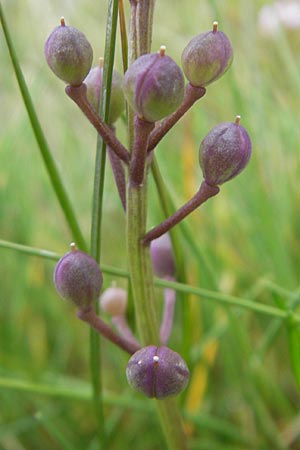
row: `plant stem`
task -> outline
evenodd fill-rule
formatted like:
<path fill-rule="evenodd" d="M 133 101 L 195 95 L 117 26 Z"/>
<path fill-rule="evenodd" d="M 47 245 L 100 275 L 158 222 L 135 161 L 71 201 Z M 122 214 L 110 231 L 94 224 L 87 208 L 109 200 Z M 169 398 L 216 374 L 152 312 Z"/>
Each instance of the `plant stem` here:
<path fill-rule="evenodd" d="M 146 169 L 147 149 L 148 138 L 150 133 L 154 127 L 154 123 L 149 122 L 145 121 L 137 116 L 135 116 L 134 122 L 134 126 L 135 134 L 129 173 L 129 183 L 133 186 L 138 186 L 142 184 L 144 179 L 147 175 L 145 172 Z"/>
<path fill-rule="evenodd" d="M 129 326 L 125 315 L 121 315 L 113 316 L 111 319 L 112 324 L 115 326 L 119 333 L 122 337 L 138 346 L 140 349 L 140 346 L 138 342 L 134 336 L 130 327 Z"/>
<path fill-rule="evenodd" d="M 195 87 L 188 83 L 185 90 L 185 95 L 182 103 L 176 111 L 164 119 L 155 129 L 151 134 L 149 140 L 148 148 L 148 152 L 152 151 L 157 145 L 160 141 L 167 133 L 179 120 L 191 107 L 196 101 L 205 95 L 206 89 L 202 87 Z"/>
<path fill-rule="evenodd" d="M 129 184 L 127 202 L 127 246 L 129 270 L 131 279 L 137 324 L 138 331 L 142 345 L 158 345 L 158 321 L 154 296 L 153 277 L 149 253 L 149 248 L 141 246 L 141 239 L 145 231 L 146 225 L 146 194 L 147 186 L 145 181 L 142 185 L 135 185 Z"/>
<path fill-rule="evenodd" d="M 173 289 L 165 288 L 163 291 L 164 303 L 162 320 L 160 330 L 160 339 L 161 345 L 165 346 L 169 338 L 172 328 L 173 320 L 176 295 L 175 291 Z"/>
<path fill-rule="evenodd" d="M 117 334 L 104 322 L 99 318 L 93 309 L 85 310 L 80 309 L 77 313 L 77 317 L 81 320 L 87 323 L 95 330 L 104 337 L 112 342 L 130 354 L 134 353 L 141 348 L 138 344 L 128 340 L 121 336 Z"/>
<path fill-rule="evenodd" d="M 167 232 L 171 228 L 177 224 L 198 207 L 207 200 L 219 193 L 219 188 L 216 186 L 212 186 L 208 185 L 204 180 L 199 189 L 195 195 L 186 203 L 180 208 L 171 216 L 155 227 L 144 236 L 142 241 L 144 245 L 149 244 L 152 240 L 157 238 Z"/>
<path fill-rule="evenodd" d="M 106 144 L 110 146 L 112 150 L 116 153 L 119 158 L 127 164 L 129 163 L 130 156 L 127 150 L 116 137 L 108 125 L 99 117 L 90 104 L 87 99 L 86 92 L 86 86 L 84 83 L 79 86 L 74 86 L 68 85 L 65 90 L 67 94 L 79 107 L 84 114 L 95 128 L 102 138 Z"/>
<path fill-rule="evenodd" d="M 142 184 L 135 184 L 135 174 L 133 178 L 134 183 L 129 181 L 127 203 L 127 248 L 129 269 L 133 294 L 137 327 L 142 345 L 158 345 L 159 338 L 158 323 L 154 294 L 154 290 L 152 268 L 150 259 L 149 248 L 142 245 L 141 240 L 145 233 L 146 228 L 147 180 L 147 170 L 143 171 L 144 178 Z M 141 53 L 150 53 L 154 0 L 130 0 L 131 10 L 131 17 L 129 51 L 129 57 L 131 64 Z M 174 399 L 168 399 L 155 402 L 169 450 L 186 450 L 186 439 L 183 429 L 178 408 Z M 129 142 L 132 142 L 133 124 L 129 113 Z M 147 142 L 141 142 L 140 150 L 143 156 L 147 151 Z M 134 170 L 133 174 L 138 171 Z"/>
<path fill-rule="evenodd" d="M 154 6 L 155 0 L 137 0 L 136 20 L 137 40 L 137 57 L 150 52 L 151 48 L 152 36 L 152 29 Z"/>

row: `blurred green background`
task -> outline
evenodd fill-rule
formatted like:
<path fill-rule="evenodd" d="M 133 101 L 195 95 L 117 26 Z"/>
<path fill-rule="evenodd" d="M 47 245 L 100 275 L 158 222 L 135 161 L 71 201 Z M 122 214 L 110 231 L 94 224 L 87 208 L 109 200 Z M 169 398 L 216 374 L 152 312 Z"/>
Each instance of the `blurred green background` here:
<path fill-rule="evenodd" d="M 193 285 L 286 308 L 291 300 L 298 298 L 300 257 L 299 116 L 300 94 L 300 29 L 279 28 L 275 33 L 266 35 L 266 27 L 259 20 L 264 1 L 157 0 L 154 19 L 153 51 L 165 44 L 169 55 L 179 63 L 181 52 L 191 37 L 210 28 L 213 20 L 219 20 L 219 29 L 227 33 L 234 49 L 234 62 L 228 74 L 207 88 L 207 94 L 162 141 L 156 153 L 164 180 L 175 205 L 179 207 L 199 188 L 202 177 L 198 162 L 198 148 L 201 140 L 214 125 L 241 115 L 241 123 L 249 132 L 253 145 L 253 155 L 248 167 L 238 178 L 221 187 L 221 193 L 186 219 L 186 232 L 178 234 L 189 282 Z M 299 391 L 292 375 L 290 359 L 297 368 L 300 357 L 297 345 L 290 345 L 295 335 L 272 319 L 249 312 L 226 309 L 219 304 L 190 295 L 178 298 L 178 309 L 170 346 L 181 351 L 190 364 L 192 374 L 190 386 L 180 398 L 192 449 L 300 449 Z M 73 308 L 59 299 L 52 285 L 53 262 L 0 248 L 0 450 L 96 449 L 96 425 L 89 397 L 89 347 L 87 327 L 77 320 Z M 4 0 L 2 3 L 16 50 L 42 126 L 87 240 L 89 235 L 96 139 L 94 130 L 64 93 L 64 85 L 49 70 L 44 60 L 43 47 L 45 39 L 63 15 L 67 23 L 83 31 L 93 46 L 95 64 L 104 51 L 105 25 L 107 2 L 86 0 Z M 19 91 L 2 33 L 0 40 L 0 239 L 45 249 L 64 254 L 72 238 L 51 187 Z M 127 357 L 109 344 L 103 342 L 103 383 L 105 390 L 105 409 L 110 449 L 161 449 L 163 440 L 150 402 L 128 390 L 124 374 Z M 124 217 L 108 167 L 106 176 L 102 250 L 102 263 L 126 269 Z M 149 197 L 149 228 L 164 218 L 152 178 Z M 68 392 L 41 394 L 36 392 L 41 385 L 68 387 Z M 127 286 L 124 280 L 105 275 L 104 288 L 115 280 L 120 286 Z M 115 67 L 122 72 L 120 42 L 118 38 Z M 117 135 L 126 143 L 125 124 L 119 119 Z M 33 384 L 12 389 L 7 379 Z"/>

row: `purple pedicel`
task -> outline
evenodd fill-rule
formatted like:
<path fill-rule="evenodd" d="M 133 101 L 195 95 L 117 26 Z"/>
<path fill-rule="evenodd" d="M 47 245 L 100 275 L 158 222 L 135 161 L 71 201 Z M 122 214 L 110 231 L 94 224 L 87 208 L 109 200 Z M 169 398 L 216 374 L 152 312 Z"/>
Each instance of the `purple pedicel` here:
<path fill-rule="evenodd" d="M 82 251 L 76 250 L 71 250 L 62 257 L 55 266 L 53 278 L 54 284 L 57 291 L 61 297 L 72 302 L 82 309 L 88 309 L 91 305 L 99 296 L 102 284 L 102 275 L 98 265 L 94 259 Z"/>
<path fill-rule="evenodd" d="M 127 100 L 136 113 L 146 121 L 153 122 L 160 120 L 175 111 L 182 101 L 184 96 L 184 78 L 181 70 L 173 60 L 169 56 L 165 55 L 165 48 L 161 47 L 160 53 L 145 54 L 136 59 L 128 69 L 124 76 L 124 93 Z"/>
<path fill-rule="evenodd" d="M 131 387 L 141 393 L 151 398 L 161 399 L 179 394 L 187 385 L 189 378 L 189 370 L 181 356 L 177 353 L 166 347 L 147 346 L 137 351 L 130 359 L 127 365 L 126 372 L 127 379 Z"/>
<path fill-rule="evenodd" d="M 247 132 L 243 127 L 239 125 L 239 117 L 238 115 L 235 123 L 226 122 L 216 125 L 205 137 L 201 143 L 199 151 L 199 160 L 203 173 L 204 178 L 207 184 L 214 186 L 219 185 L 231 179 L 239 174 L 247 164 L 251 155 L 251 141 Z"/>
<path fill-rule="evenodd" d="M 202 33 L 194 37 L 186 46 L 182 54 L 182 66 L 186 77 L 193 86 L 205 86 L 220 78 L 228 69 L 232 63 L 233 53 L 230 42 L 226 35 L 222 32 L 217 30 L 217 22 L 214 22 L 212 31 Z"/>

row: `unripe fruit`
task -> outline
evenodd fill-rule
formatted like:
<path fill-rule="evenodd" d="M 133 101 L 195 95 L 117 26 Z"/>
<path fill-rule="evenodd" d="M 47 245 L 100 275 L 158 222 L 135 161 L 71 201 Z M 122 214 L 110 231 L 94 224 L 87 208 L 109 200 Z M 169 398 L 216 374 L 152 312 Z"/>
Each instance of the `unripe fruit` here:
<path fill-rule="evenodd" d="M 198 87 L 207 85 L 221 77 L 228 69 L 232 63 L 233 53 L 230 42 L 226 35 L 222 32 L 217 30 L 217 22 L 214 21 L 213 30 L 208 32 L 202 33 L 194 37 L 186 46 L 182 54 L 182 67 L 186 77 L 192 85 Z"/>
<path fill-rule="evenodd" d="M 53 279 L 56 290 L 64 299 L 69 300 L 82 309 L 88 309 L 99 296 L 102 284 L 102 275 L 98 265 L 92 257 L 81 251 L 75 249 L 74 244 L 71 244 L 71 251 L 65 254 L 58 262 L 55 267 L 54 272 Z"/>
<path fill-rule="evenodd" d="M 133 64 L 129 67 L 124 77 L 124 93 L 128 102 L 135 112 L 143 119 L 150 122 L 154 122 L 160 120 L 175 111 L 182 101 L 184 94 L 184 79 L 181 70 L 173 60 L 169 56 L 165 55 L 165 47 L 162 46 L 159 53 L 145 54 L 136 59 Z"/>
<path fill-rule="evenodd" d="M 147 346 L 134 353 L 127 364 L 126 373 L 128 382 L 132 388 L 147 396 L 147 397 L 161 399 L 179 394 L 187 385 L 189 378 L 189 371 L 187 365 L 179 354 L 166 347 Z"/>
<path fill-rule="evenodd" d="M 127 293 L 124 289 L 115 287 L 110 287 L 105 290 L 102 294 L 100 298 L 100 305 L 102 310 L 112 316 L 124 315 L 126 311 L 127 299 Z"/>
<path fill-rule="evenodd" d="M 237 116 L 235 123 L 226 122 L 218 124 L 208 133 L 200 144 L 199 155 L 199 160 L 206 183 L 213 186 L 222 184 L 239 174 L 249 161 L 251 154 L 251 143 L 250 138 L 247 132 L 239 123 L 240 117 Z"/>
<path fill-rule="evenodd" d="M 123 80 L 121 75 L 117 72 L 113 70 L 112 76 L 111 95 L 110 102 L 109 123 L 112 124 L 118 119 L 124 110 L 125 106 L 125 103 L 123 91 Z M 99 101 L 100 97 L 102 80 L 103 72 L 103 68 L 100 63 L 98 66 L 91 69 L 84 81 L 87 87 L 87 97 L 89 101 L 95 110 L 98 111 L 99 107 Z"/>
<path fill-rule="evenodd" d="M 65 25 L 64 19 L 61 19 L 61 25 L 55 28 L 49 36 L 45 44 L 44 50 L 47 62 L 52 71 L 62 80 L 71 85 L 80 85 L 88 73 L 91 67 L 93 58 L 93 52 L 90 44 L 83 33 L 75 28 Z"/>
<path fill-rule="evenodd" d="M 150 248 L 150 254 L 152 262 L 153 271 L 157 276 L 162 278 L 167 277 L 173 277 L 175 272 L 174 261 L 172 252 L 172 248 L 170 239 L 167 233 L 158 238 L 151 241 Z"/>

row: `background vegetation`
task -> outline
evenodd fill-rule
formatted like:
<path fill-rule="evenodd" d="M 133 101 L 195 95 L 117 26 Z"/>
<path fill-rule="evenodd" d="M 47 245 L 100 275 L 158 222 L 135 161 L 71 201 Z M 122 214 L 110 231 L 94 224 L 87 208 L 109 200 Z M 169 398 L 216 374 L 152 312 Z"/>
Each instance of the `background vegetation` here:
<path fill-rule="evenodd" d="M 300 83 L 299 32 L 281 30 L 273 37 L 263 36 L 257 24 L 259 10 L 264 1 L 157 1 L 154 22 L 153 51 L 165 43 L 169 55 L 179 62 L 182 49 L 193 35 L 210 28 L 213 20 L 219 20 L 219 28 L 227 33 L 233 45 L 235 58 L 232 68 L 222 79 L 208 87 L 207 94 L 161 143 L 156 153 L 163 177 L 175 205 L 179 206 L 196 191 L 202 179 L 197 157 L 199 142 L 213 125 L 240 116 L 253 141 L 253 156 L 247 169 L 235 180 L 221 187 L 221 193 L 188 218 L 179 235 L 189 283 L 196 286 L 273 306 L 286 310 L 299 301 L 300 240 L 299 235 L 300 197 L 299 181 L 300 165 L 299 150 L 300 134 L 298 120 Z M 169 344 L 188 360 L 192 373 L 190 385 L 180 399 L 192 449 L 299 449 L 299 339 L 297 328 L 267 315 L 230 307 L 198 296 L 178 294 L 176 324 Z M 4 450 L 73 450 L 97 448 L 95 437 L 96 424 L 90 398 L 88 328 L 76 319 L 73 308 L 59 299 L 52 285 L 54 261 L 24 254 L 0 247 L 0 448 Z M 7 0 L 2 2 L 14 42 L 42 127 L 75 207 L 85 238 L 89 238 L 90 217 L 96 136 L 91 126 L 65 95 L 63 84 L 50 73 L 43 56 L 43 42 L 62 15 L 70 25 L 80 28 L 93 44 L 95 59 L 103 54 L 107 1 Z M 0 128 L 0 238 L 62 254 L 72 239 L 52 190 L 21 98 L 3 36 L 0 41 L 1 91 Z M 110 449 L 161 449 L 163 441 L 151 403 L 128 389 L 124 374 L 127 356 L 107 342 L 102 344 L 104 398 Z M 107 170 L 103 222 L 102 262 L 126 270 L 123 215 L 109 169 Z M 157 223 L 163 216 L 155 186 L 150 182 L 149 227 Z M 118 285 L 126 286 L 126 279 L 105 275 L 105 288 L 115 279 Z M 117 43 L 116 68 L 122 72 L 120 42 Z M 125 142 L 125 127 L 120 119 L 118 133 Z"/>

